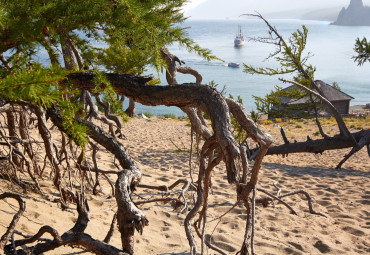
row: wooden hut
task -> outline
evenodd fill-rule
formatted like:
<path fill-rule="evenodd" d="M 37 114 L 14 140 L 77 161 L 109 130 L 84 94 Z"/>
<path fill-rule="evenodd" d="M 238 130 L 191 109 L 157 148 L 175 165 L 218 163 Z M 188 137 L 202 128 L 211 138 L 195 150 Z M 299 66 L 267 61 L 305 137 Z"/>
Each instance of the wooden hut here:
<path fill-rule="evenodd" d="M 349 110 L 350 100 L 354 98 L 347 94 L 320 80 L 315 81 L 316 84 L 322 92 L 325 97 L 332 103 L 340 114 L 344 115 L 349 114 Z M 301 115 L 303 112 L 307 111 L 310 105 L 312 105 L 309 96 L 306 96 L 298 99 L 294 98 L 294 99 L 286 97 L 280 99 L 285 109 L 290 107 L 294 109 L 296 108 L 300 110 L 290 111 L 290 114 L 294 117 Z M 332 114 L 330 110 L 326 105 L 322 103 L 320 99 L 314 97 L 314 101 L 315 100 L 319 109 L 320 116 L 331 116 Z M 283 89 L 286 91 L 290 91 L 297 86 L 293 85 Z M 271 108 L 276 110 L 278 106 L 274 105 Z M 275 113 L 273 117 L 278 117 Z M 284 115 L 284 111 L 282 111 L 282 115 Z M 281 104 L 279 107 L 281 108 Z"/>

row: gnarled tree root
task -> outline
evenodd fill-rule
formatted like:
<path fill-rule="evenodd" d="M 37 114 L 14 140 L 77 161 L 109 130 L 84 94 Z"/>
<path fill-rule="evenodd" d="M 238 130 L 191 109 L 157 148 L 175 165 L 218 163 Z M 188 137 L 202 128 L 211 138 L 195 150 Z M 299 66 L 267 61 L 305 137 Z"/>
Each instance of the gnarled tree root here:
<path fill-rule="evenodd" d="M 303 190 L 298 190 L 286 193 L 287 194 L 281 194 L 283 195 L 277 194 L 276 196 L 265 190 L 260 188 L 257 188 L 257 190 L 262 192 L 267 195 L 269 197 L 265 197 L 256 199 L 256 203 L 260 203 L 261 204 L 265 207 L 270 203 L 276 200 L 283 204 L 285 206 L 290 210 L 292 214 L 298 215 L 298 213 L 288 204 L 284 201 L 283 202 L 282 198 L 295 195 L 298 194 L 302 194 L 306 197 L 310 213 L 313 214 L 325 217 L 327 217 L 324 213 L 318 212 L 313 209 L 313 205 L 311 196 L 310 195 L 307 191 Z M 280 189 L 279 192 L 280 194 Z"/>
<path fill-rule="evenodd" d="M 78 200 L 77 204 L 78 218 L 74 226 L 61 236 L 58 233 L 55 229 L 49 226 L 42 226 L 34 236 L 24 239 L 15 241 L 14 243 L 6 246 L 5 250 L 7 254 L 14 254 L 13 247 L 17 247 L 38 241 L 42 241 L 32 247 L 25 248 L 17 251 L 17 254 L 41 254 L 48 251 L 53 250 L 61 246 L 75 246 L 77 245 L 82 247 L 87 251 L 102 255 L 108 254 L 121 255 L 128 254 L 104 242 L 95 239 L 84 232 L 89 221 L 89 209 L 86 198 L 82 195 L 77 195 Z M 52 240 L 41 238 L 45 232 L 52 235 L 54 239 Z M 12 197 L 19 196 L 13 194 L 5 193 L 7 197 Z M 20 213 L 18 212 L 16 216 Z"/>
<path fill-rule="evenodd" d="M 10 239 L 13 234 L 15 228 L 20 218 L 23 214 L 26 208 L 26 204 L 20 196 L 16 194 L 6 192 L 0 195 L 0 199 L 10 198 L 14 199 L 18 202 L 19 206 L 19 210 L 18 211 L 14 216 L 6 231 L 3 235 L 0 240 L 0 253 L 1 255 L 3 251 L 6 244 Z"/>

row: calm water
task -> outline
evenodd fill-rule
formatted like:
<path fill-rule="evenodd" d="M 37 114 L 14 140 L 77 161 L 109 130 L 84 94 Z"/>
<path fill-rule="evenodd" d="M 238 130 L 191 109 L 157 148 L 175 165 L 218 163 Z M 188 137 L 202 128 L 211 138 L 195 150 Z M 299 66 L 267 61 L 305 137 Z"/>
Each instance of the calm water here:
<path fill-rule="evenodd" d="M 221 87 L 226 86 L 227 93 L 235 96 L 239 95 L 243 98 L 244 104 L 248 110 L 256 109 L 252 95 L 261 96 L 265 95 L 277 85 L 285 86 L 278 81 L 279 76 L 268 77 L 259 75 L 252 75 L 244 73 L 242 68 L 233 68 L 227 67 L 227 62 L 235 62 L 251 64 L 255 66 L 262 66 L 277 67 L 276 61 L 272 60 L 265 61 L 266 57 L 275 50 L 272 46 L 264 44 L 253 42 L 247 40 L 245 46 L 241 48 L 234 48 L 233 41 L 239 23 L 242 27 L 243 34 L 249 37 L 267 36 L 267 27 L 260 20 L 199 21 L 191 20 L 184 25 L 191 27 L 188 31 L 189 36 L 203 47 L 211 49 L 214 54 L 226 62 L 216 61 L 208 62 L 193 54 L 189 53 L 175 45 L 170 47 L 170 51 L 186 62 L 186 65 L 196 69 L 203 75 L 203 83 L 207 83 L 213 80 Z M 356 99 L 351 101 L 351 105 L 370 103 L 370 62 L 361 67 L 352 61 L 354 44 L 357 37 L 366 37 L 370 39 L 370 27 L 343 27 L 330 25 L 326 22 L 314 21 L 286 20 L 272 20 L 271 24 L 275 26 L 285 39 L 304 24 L 308 27 L 309 33 L 307 47 L 307 52 L 314 54 L 308 62 L 317 67 L 316 78 L 329 83 L 337 82 L 343 91 Z M 178 115 L 183 115 L 181 111 L 175 107 L 148 107 L 138 106 L 137 113 L 149 111 L 154 114 L 171 113 Z M 194 79 L 190 76 L 178 74 L 178 82 L 194 82 Z M 165 79 L 161 80 L 165 84 Z M 283 77 L 290 78 L 288 75 Z"/>

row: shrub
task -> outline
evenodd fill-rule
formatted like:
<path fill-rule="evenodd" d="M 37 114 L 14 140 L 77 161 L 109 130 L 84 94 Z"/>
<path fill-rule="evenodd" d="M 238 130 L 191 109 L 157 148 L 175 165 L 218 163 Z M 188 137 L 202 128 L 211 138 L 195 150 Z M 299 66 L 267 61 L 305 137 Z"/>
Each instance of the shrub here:
<path fill-rule="evenodd" d="M 302 125 L 298 124 L 294 127 L 297 128 L 302 128 Z"/>
<path fill-rule="evenodd" d="M 250 113 L 250 115 L 252 119 L 255 123 L 259 122 L 261 116 L 260 113 L 259 113 L 256 111 L 252 110 Z"/>
<path fill-rule="evenodd" d="M 130 117 L 124 112 L 123 111 L 120 115 L 122 119 L 123 122 L 128 122 L 130 119 Z"/>
<path fill-rule="evenodd" d="M 275 121 L 275 123 L 282 123 L 284 121 L 280 118 L 276 118 Z"/>
<path fill-rule="evenodd" d="M 344 118 L 342 119 L 346 122 L 354 122 L 357 120 L 354 118 Z"/>
<path fill-rule="evenodd" d="M 274 123 L 270 120 L 262 120 L 261 123 L 263 125 L 270 125 Z"/>
<path fill-rule="evenodd" d="M 154 115 L 150 112 L 143 112 L 142 115 L 143 113 L 146 117 L 150 118 Z"/>
<path fill-rule="evenodd" d="M 176 119 L 177 118 L 176 115 L 168 113 L 166 114 L 159 115 L 162 116 L 165 118 L 172 119 Z"/>

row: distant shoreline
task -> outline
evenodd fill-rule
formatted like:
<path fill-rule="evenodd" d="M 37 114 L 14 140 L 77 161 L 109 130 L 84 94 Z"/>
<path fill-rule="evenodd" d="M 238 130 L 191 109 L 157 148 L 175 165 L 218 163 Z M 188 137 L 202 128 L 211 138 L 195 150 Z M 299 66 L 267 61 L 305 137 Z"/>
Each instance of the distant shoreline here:
<path fill-rule="evenodd" d="M 369 115 L 370 113 L 370 106 L 367 106 L 370 105 L 370 102 L 368 105 L 358 105 L 350 106 L 349 109 L 349 113 L 352 114 L 364 114 Z"/>

